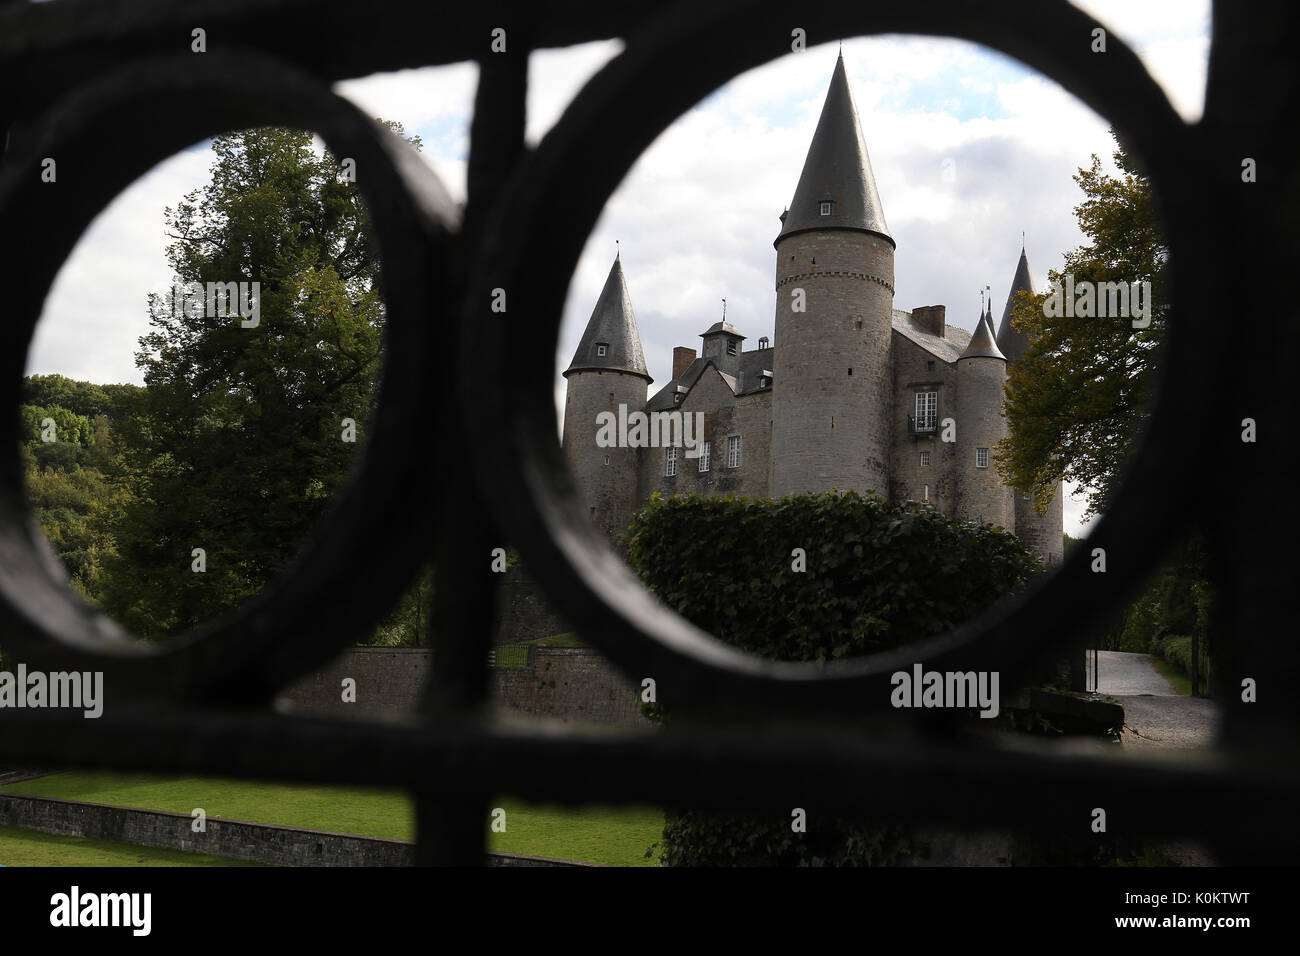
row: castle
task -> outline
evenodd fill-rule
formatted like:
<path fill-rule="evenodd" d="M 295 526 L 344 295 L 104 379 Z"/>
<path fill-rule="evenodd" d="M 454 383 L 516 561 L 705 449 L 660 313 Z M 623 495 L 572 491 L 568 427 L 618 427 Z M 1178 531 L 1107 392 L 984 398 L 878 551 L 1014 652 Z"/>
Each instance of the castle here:
<path fill-rule="evenodd" d="M 740 494 L 759 497 L 837 490 L 871 490 L 895 502 L 915 501 L 957 519 L 993 524 L 1014 532 L 1041 561 L 1057 565 L 1063 552 L 1063 488 L 1059 485 L 1046 515 L 1036 514 L 1030 497 L 1003 485 L 992 460 L 994 445 L 1008 434 L 1002 407 L 1008 365 L 1029 346 L 1025 335 L 1010 329 L 1014 293 L 1033 289 L 1023 248 L 997 332 L 987 306 L 972 333 L 947 325 L 945 305 L 903 311 L 893 308 L 895 240 L 889 234 L 841 54 L 796 189 L 777 236 L 775 343 L 760 337 L 757 349 L 743 349 L 744 335 L 724 319 L 701 333 L 703 349 L 675 347 L 671 380 L 646 401 L 649 376 L 620 258 L 614 262 L 568 370 L 563 435 L 564 454 L 597 526 L 612 535 L 625 530 L 632 514 L 652 493 Z M 612 447 L 597 438 L 598 415 L 654 412 L 701 414 L 705 432 L 697 457 L 687 457 L 684 447 Z"/>

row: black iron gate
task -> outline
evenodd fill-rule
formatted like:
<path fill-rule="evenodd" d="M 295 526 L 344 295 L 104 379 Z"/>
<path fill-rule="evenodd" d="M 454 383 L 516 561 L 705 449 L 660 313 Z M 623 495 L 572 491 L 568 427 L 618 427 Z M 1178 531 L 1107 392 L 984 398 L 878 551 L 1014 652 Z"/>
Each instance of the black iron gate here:
<path fill-rule="evenodd" d="M 632 6 L 595 0 L 448 6 L 391 0 L 252 0 L 0 3 L 0 127 L 10 130 L 0 195 L 0 260 L 7 268 L 0 447 L 14 449 L 25 353 L 52 279 L 90 219 L 133 180 L 175 151 L 215 133 L 269 124 L 315 129 L 339 156 L 354 157 L 382 248 L 390 335 L 385 381 L 366 461 L 301 559 L 253 602 L 165 647 L 138 647 L 73 596 L 51 564 L 28 517 L 15 456 L 0 457 L 0 643 L 32 667 L 104 670 L 111 707 L 99 721 L 24 710 L 0 716 L 0 763 L 74 765 L 407 787 L 418 797 L 419 859 L 428 864 L 478 864 L 483 858 L 487 801 L 497 793 L 564 802 L 651 802 L 780 810 L 810 804 L 897 820 L 1074 831 L 1097 805 L 1126 833 L 1199 835 L 1227 861 L 1290 852 L 1298 831 L 1286 823 L 1300 793 L 1296 740 L 1300 646 L 1284 628 L 1298 569 L 1290 426 L 1299 419 L 1290 358 L 1297 308 L 1287 281 L 1297 257 L 1297 154 L 1288 138 L 1298 114 L 1295 11 L 1251 0 L 1217 5 L 1205 119 L 1185 125 L 1119 37 L 1092 53 L 1093 20 L 1062 1 L 862 3 L 801 9 L 770 0 Z M 684 110 L 735 75 L 788 52 L 794 27 L 815 41 L 871 33 L 920 33 L 967 38 L 1011 55 L 1051 77 L 1115 124 L 1154 177 L 1170 238 L 1174 312 L 1158 403 L 1121 495 L 1087 541 L 1108 551 L 1104 575 L 1077 549 L 1042 588 L 906 656 L 943 670 L 998 670 L 1009 688 L 1063 653 L 1080 653 L 1091 631 L 1131 595 L 1181 531 L 1198 526 L 1212 546 L 1222 611 L 1214 672 L 1225 689 L 1226 717 L 1216 761 L 1194 766 L 1147 766 L 964 746 L 900 716 L 896 735 L 868 740 L 843 732 L 844 721 L 888 710 L 896 654 L 825 669 L 751 659 L 713 641 L 651 602 L 587 523 L 557 449 L 551 363 L 568 279 L 602 206 L 640 153 Z M 493 595 L 489 552 L 508 540 L 516 545 L 561 613 L 633 678 L 653 677 L 663 698 L 688 700 L 704 716 L 669 733 L 610 736 L 501 727 L 483 714 Z M 433 614 L 434 670 L 419 723 L 384 725 L 288 717 L 269 708 L 275 692 L 365 634 L 432 551 L 440 584 Z M 329 88 L 330 82 L 383 70 L 470 60 L 481 66 L 472 130 L 468 207 L 460 217 L 428 170 Z M 536 150 L 523 143 L 528 50 L 620 36 L 627 48 L 588 84 Z M 436 355 L 457 357 L 459 373 L 503 383 L 471 409 L 465 397 L 484 393 L 425 374 Z M 63 189 L 41 189 L 40 159 L 57 155 Z M 439 455 L 468 448 L 473 466 L 449 468 Z M 207 54 L 190 53 L 192 28 L 206 29 Z M 489 52 L 493 29 L 507 30 L 507 53 Z M 1258 681 L 1258 702 L 1240 700 L 1244 679 Z M 507 290 L 507 313 L 490 311 L 495 289 Z M 1242 442 L 1245 418 L 1257 422 L 1258 441 Z M 1248 158 L 1259 181 L 1242 180 Z"/>

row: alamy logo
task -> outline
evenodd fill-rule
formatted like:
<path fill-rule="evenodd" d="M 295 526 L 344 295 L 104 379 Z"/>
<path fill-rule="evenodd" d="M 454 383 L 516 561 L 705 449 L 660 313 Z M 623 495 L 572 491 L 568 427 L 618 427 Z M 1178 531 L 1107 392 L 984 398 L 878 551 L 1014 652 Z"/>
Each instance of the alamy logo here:
<path fill-rule="evenodd" d="M 981 718 L 996 718 L 999 712 L 999 672 L 953 672 L 923 671 L 922 665 L 917 663 L 910 674 L 906 671 L 895 671 L 890 678 L 892 686 L 891 703 L 894 708 L 941 708 L 958 709 L 980 707 Z"/>
<path fill-rule="evenodd" d="M 56 893 L 51 898 L 50 925 L 56 927 L 131 927 L 135 936 L 149 936 L 151 929 L 151 893 L 81 893 L 78 886 L 73 885 L 68 893 Z"/>
<path fill-rule="evenodd" d="M 260 282 L 209 282 L 205 285 L 195 281 L 174 284 L 172 291 L 173 313 L 176 317 L 195 318 L 205 315 L 210 318 L 240 316 L 242 328 L 256 328 L 260 322 Z"/>
<path fill-rule="evenodd" d="M 52 672 L 28 671 L 25 664 L 19 664 L 16 672 L 0 671 L 0 708 L 59 708 L 84 709 L 83 717 L 89 719 L 100 718 L 103 710 L 103 672 Z"/>
<path fill-rule="evenodd" d="M 1087 280 L 1076 282 L 1072 273 L 1067 273 L 1064 278 L 1064 288 L 1059 280 L 1052 283 L 1043 307 L 1043 315 L 1048 318 L 1069 317 L 1110 317 L 1133 318 L 1132 328 L 1147 328 L 1150 324 L 1152 305 L 1150 280 L 1135 281 L 1130 284 L 1118 282 L 1105 282 L 1097 283 Z"/>
<path fill-rule="evenodd" d="M 617 417 L 613 411 L 601 411 L 596 416 L 597 433 L 596 444 L 600 448 L 623 447 L 685 447 L 685 457 L 689 459 L 699 458 L 703 452 L 704 412 L 667 411 L 647 413 L 639 411 L 629 412 L 626 404 L 619 404 Z"/>

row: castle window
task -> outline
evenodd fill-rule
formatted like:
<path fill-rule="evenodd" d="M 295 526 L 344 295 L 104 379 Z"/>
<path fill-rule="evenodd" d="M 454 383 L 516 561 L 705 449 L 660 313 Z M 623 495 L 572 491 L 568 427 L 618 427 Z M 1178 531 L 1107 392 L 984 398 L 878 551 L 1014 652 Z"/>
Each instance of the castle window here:
<path fill-rule="evenodd" d="M 733 356 L 737 354 L 737 342 L 734 340 L 729 340 L 727 346 L 727 354 Z"/>
<path fill-rule="evenodd" d="M 856 330 L 861 330 L 863 327 L 863 320 L 860 318 L 856 318 L 854 322 L 854 326 Z"/>
<path fill-rule="evenodd" d="M 676 475 L 676 452 L 677 450 L 675 446 L 669 446 L 666 451 L 665 477 L 672 477 Z"/>
<path fill-rule="evenodd" d="M 829 201 L 822 201 L 820 204 L 820 216 L 827 216 L 831 215 L 832 209 L 832 203 Z"/>
<path fill-rule="evenodd" d="M 698 471 L 702 473 L 710 471 L 711 451 L 711 441 L 703 441 L 701 454 L 698 460 Z"/>
<path fill-rule="evenodd" d="M 597 357 L 606 357 L 608 350 L 608 343 L 596 343 L 596 351 Z"/>
<path fill-rule="evenodd" d="M 927 451 L 920 452 L 920 466 L 927 467 L 931 465 L 931 453 Z"/>
<path fill-rule="evenodd" d="M 987 468 L 989 464 L 989 448 L 976 448 L 976 468 Z"/>
<path fill-rule="evenodd" d="M 608 466 L 610 462 L 609 456 L 607 455 L 605 456 L 604 457 L 604 466 Z"/>
<path fill-rule="evenodd" d="M 928 490 L 928 484 L 923 486 L 924 490 L 924 495 L 923 500 L 927 502 L 929 501 Z"/>
<path fill-rule="evenodd" d="M 676 393 L 674 396 L 674 403 L 679 405 L 682 400 L 683 396 L 682 393 Z"/>
<path fill-rule="evenodd" d="M 727 468 L 738 468 L 741 463 L 741 436 L 730 436 L 728 439 L 728 451 Z"/>
<path fill-rule="evenodd" d="M 937 391 L 916 392 L 915 405 L 915 419 L 917 432 L 935 430 L 937 419 Z"/>
<path fill-rule="evenodd" d="M 935 363 L 934 360 L 927 360 L 927 371 L 933 371 L 935 367 Z"/>

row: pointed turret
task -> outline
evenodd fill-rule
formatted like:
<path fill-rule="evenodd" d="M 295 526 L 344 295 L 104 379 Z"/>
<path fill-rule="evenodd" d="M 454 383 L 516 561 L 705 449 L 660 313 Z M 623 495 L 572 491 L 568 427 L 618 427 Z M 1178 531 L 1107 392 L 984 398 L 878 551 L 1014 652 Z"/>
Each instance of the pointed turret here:
<path fill-rule="evenodd" d="M 893 314 L 895 241 L 889 235 L 842 57 L 836 62 L 823 107 L 793 199 L 777 239 L 775 341 L 781 343 L 772 360 L 777 386 L 772 392 L 770 443 L 782 452 L 772 458 L 769 487 L 774 496 L 853 489 L 889 493 L 892 435 L 884 411 L 893 406 Z"/>
<path fill-rule="evenodd" d="M 571 363 L 564 375 L 567 381 L 562 445 L 566 461 L 594 525 L 613 539 L 627 527 L 631 514 L 638 506 L 638 447 L 612 446 L 601 437 L 602 418 L 612 415 L 625 422 L 629 414 L 643 410 L 650 378 L 620 259 L 617 255 Z"/>
<path fill-rule="evenodd" d="M 991 311 L 986 310 L 981 316 L 976 328 L 967 347 L 958 360 L 980 357 L 993 358 L 1006 361 L 1006 357 L 1000 349 L 992 326 Z"/>
<path fill-rule="evenodd" d="M 957 360 L 956 406 L 957 410 L 955 515 L 960 520 L 991 524 L 1015 532 L 1015 503 L 992 463 L 993 451 L 1007 435 L 1007 423 L 1002 411 L 1007 368 L 1006 359 L 998 348 L 994 332 L 990 304 L 984 308 L 967 348 Z"/>
<path fill-rule="evenodd" d="M 1034 293 L 1026 254 L 1023 248 L 997 332 L 997 344 L 1009 361 L 1015 361 L 1025 352 L 1029 344 L 1029 339 L 1024 333 L 1015 331 L 1011 327 L 1011 313 L 1016 293 L 1022 290 Z"/>
<path fill-rule="evenodd" d="M 857 112 L 848 83 L 842 54 L 837 61 L 821 115 L 790 207 L 782 216 L 782 228 L 777 240 L 805 230 L 832 228 L 863 230 L 882 237 L 895 245 L 887 227 Z"/>
<path fill-rule="evenodd" d="M 653 381 L 647 370 L 640 338 L 625 279 L 620 256 L 616 256 L 603 289 L 594 308 L 570 366 L 563 374 L 566 378 L 574 372 L 592 370 L 611 370 L 642 376 L 649 382 Z"/>

